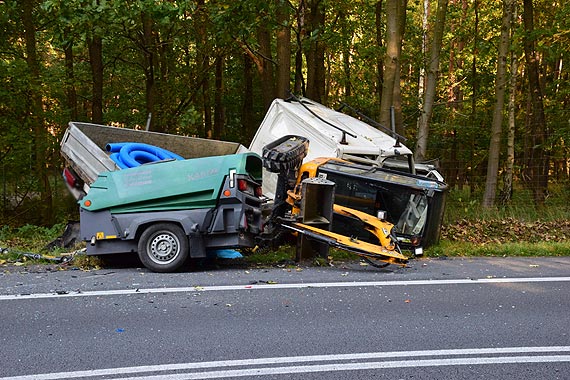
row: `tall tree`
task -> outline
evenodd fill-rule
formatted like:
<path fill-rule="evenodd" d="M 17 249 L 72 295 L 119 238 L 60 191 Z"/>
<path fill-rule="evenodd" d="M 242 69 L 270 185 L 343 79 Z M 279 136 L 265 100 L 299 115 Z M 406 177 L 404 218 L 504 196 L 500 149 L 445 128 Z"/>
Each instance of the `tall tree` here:
<path fill-rule="evenodd" d="M 306 84 L 303 73 L 303 41 L 307 34 L 305 22 L 306 6 L 306 0 L 299 0 L 299 4 L 296 10 L 296 40 L 295 63 L 295 69 L 294 92 L 296 94 L 306 95 Z"/>
<path fill-rule="evenodd" d="M 386 53 L 384 59 L 384 70 L 382 91 L 382 95 L 380 105 L 380 123 L 386 126 L 390 126 L 391 109 L 394 105 L 394 99 L 395 87 L 400 85 L 398 80 L 399 76 L 398 74 L 400 62 L 401 46 L 403 38 L 402 33 L 403 29 L 401 23 L 404 18 L 401 13 L 405 11 L 406 0 L 386 0 Z"/>
<path fill-rule="evenodd" d="M 449 53 L 449 71 L 448 78 L 450 85 L 448 92 L 448 108 L 452 111 L 447 120 L 446 124 L 450 126 L 450 147 L 449 164 L 446 171 L 446 181 L 451 189 L 456 186 L 458 178 L 463 175 L 462 171 L 461 156 L 459 153 L 458 130 L 457 125 L 461 117 L 461 110 L 464 96 L 463 95 L 462 75 L 464 63 L 463 50 L 465 46 L 466 34 L 461 32 L 466 27 L 467 11 L 468 7 L 467 0 L 451 0 L 450 4 L 454 9 L 461 8 L 461 17 L 450 19 L 450 33 L 454 36 L 451 42 Z"/>
<path fill-rule="evenodd" d="M 307 0 L 309 15 L 307 24 L 307 31 L 308 43 L 305 49 L 307 73 L 307 81 L 306 96 L 309 98 L 318 102 L 324 102 L 326 99 L 325 86 L 325 67 L 324 63 L 325 55 L 325 43 L 322 36 L 325 25 L 325 2 L 322 0 Z"/>
<path fill-rule="evenodd" d="M 439 72 L 439 66 L 443 35 L 448 4 L 448 0 L 438 0 L 434 30 L 430 51 L 430 58 L 428 66 L 425 95 L 423 103 L 423 108 L 420 112 L 418 123 L 418 127 L 417 140 L 415 152 L 415 159 L 420 162 L 425 160 L 427 152 L 427 144 L 429 132 L 429 125 L 433 110 L 436 92 L 437 83 Z"/>
<path fill-rule="evenodd" d="M 505 166 L 504 181 L 501 197 L 501 202 L 504 206 L 509 203 L 512 197 L 513 191 L 513 186 L 515 159 L 515 142 L 516 120 L 516 98 L 518 71 L 518 60 L 517 53 L 511 48 L 510 59 L 510 78 L 509 82 L 508 113 L 507 153 Z M 515 25 L 517 21 L 517 6 L 515 1 L 513 7 L 513 14 L 511 20 L 511 40 L 513 40 Z"/>
<path fill-rule="evenodd" d="M 528 80 L 528 87 L 530 94 L 530 114 L 528 119 L 532 141 L 529 167 L 531 179 L 531 183 L 535 204 L 542 207 L 545 203 L 548 181 L 548 158 L 546 152 L 547 130 L 546 117 L 544 111 L 543 97 L 539 74 L 539 62 L 536 51 L 536 37 L 534 26 L 534 9 L 532 0 L 524 0 L 523 15 L 523 19 L 525 32 L 524 37 L 524 45 L 526 68 L 526 73 Z"/>
<path fill-rule="evenodd" d="M 213 134 L 210 88 L 210 56 L 208 53 L 210 49 L 208 42 L 207 28 L 208 16 L 206 6 L 204 0 L 197 0 L 196 16 L 197 44 L 196 58 L 198 69 L 198 85 L 201 90 L 201 95 L 200 99 L 203 118 L 203 136 L 207 138 L 211 138 Z"/>
<path fill-rule="evenodd" d="M 276 89 L 276 96 L 282 98 L 286 98 L 289 96 L 290 86 L 291 64 L 291 34 L 290 11 L 289 1 L 283 0 L 275 0 L 276 4 L 277 18 L 277 36 L 276 40 L 277 48 L 277 73 L 276 80 L 277 84 Z"/>
<path fill-rule="evenodd" d="M 394 81 L 394 92 L 393 99 L 395 131 L 403 136 L 405 132 L 404 130 L 402 110 L 402 105 L 401 76 L 402 65 L 398 64 L 396 68 L 396 75 Z M 403 48 L 402 44 L 405 33 L 407 16 L 406 17 L 407 0 L 403 0 L 399 12 L 399 23 L 400 30 L 399 34 L 402 38 L 398 44 L 399 51 L 397 56 L 401 57 Z"/>
<path fill-rule="evenodd" d="M 502 125 L 503 121 L 505 94 L 508 81 L 507 66 L 508 51 L 510 44 L 510 28 L 513 11 L 514 0 L 503 0 L 503 11 L 498 51 L 497 67 L 495 85 L 495 102 L 491 127 L 489 152 L 485 190 L 482 203 L 483 207 L 489 208 L 494 206 L 495 202 L 498 179 L 499 160 L 500 156 Z"/>
<path fill-rule="evenodd" d="M 267 22 L 262 21 L 258 27 L 257 31 L 257 35 L 259 47 L 259 52 L 255 55 L 257 63 L 257 67 L 260 75 L 262 94 L 264 109 L 268 109 L 275 96 L 275 86 L 273 64 L 271 44 L 271 34 Z"/>
<path fill-rule="evenodd" d="M 383 45 L 383 24 L 382 20 L 383 10 L 383 0 L 378 0 L 375 5 L 375 41 L 379 51 L 380 51 Z M 384 79 L 383 57 L 381 54 L 377 54 L 376 57 L 376 87 L 375 85 L 376 100 L 379 110 L 381 107 L 382 91 Z"/>
<path fill-rule="evenodd" d="M 216 56 L 215 63 L 215 86 L 214 113 L 214 129 L 213 138 L 219 140 L 221 139 L 223 126 L 225 122 L 225 108 L 222 101 L 224 90 L 224 86 L 223 82 L 224 78 L 223 74 L 224 70 L 224 61 L 225 59 L 222 55 L 220 51 Z"/>
<path fill-rule="evenodd" d="M 71 120 L 78 120 L 78 116 L 77 95 L 75 83 L 74 56 L 73 49 L 74 43 L 74 39 L 70 36 L 71 34 L 70 29 L 66 27 L 64 49 L 65 63 L 66 81 L 65 85 L 67 98 L 67 106 L 69 110 Z"/>
<path fill-rule="evenodd" d="M 38 186 L 41 199 L 40 208 L 40 213 L 44 222 L 48 224 L 53 224 L 52 195 L 47 169 L 48 147 L 48 135 L 43 115 L 43 105 L 41 87 L 41 68 L 40 61 L 38 56 L 36 38 L 36 26 L 34 16 L 34 10 L 36 6 L 36 0 L 23 0 L 20 5 L 22 6 L 21 18 L 22 25 L 24 29 L 24 38 L 26 57 L 30 81 L 28 91 L 28 110 L 26 126 L 32 131 L 32 141 L 35 169 L 35 176 L 38 180 Z"/>
<path fill-rule="evenodd" d="M 155 110 L 156 93 L 155 84 L 155 59 L 156 61 L 155 47 L 153 33 L 154 25 L 154 21 L 151 14 L 147 11 L 143 10 L 140 15 L 142 27 L 142 32 L 140 34 L 142 49 L 144 57 L 144 62 L 142 65 L 145 78 L 145 91 L 146 109 L 149 120 L 147 127 L 151 130 L 155 130 L 154 126 L 156 117 Z M 160 132 L 164 130 L 156 130 Z"/>
<path fill-rule="evenodd" d="M 255 133 L 253 117 L 254 117 L 254 104 L 253 71 L 252 62 L 248 54 L 243 54 L 243 97 L 241 113 L 241 120 L 246 140 L 251 140 Z"/>
<path fill-rule="evenodd" d="M 103 122 L 103 80 L 104 76 L 103 72 L 104 68 L 103 59 L 103 50 L 102 27 L 97 17 L 94 17 L 92 26 L 87 38 L 87 42 L 89 54 L 89 61 L 91 69 L 92 79 L 92 113 L 91 118 L 92 122 L 102 124 Z M 100 0 L 96 0 L 94 4 L 96 8 L 101 5 Z"/>

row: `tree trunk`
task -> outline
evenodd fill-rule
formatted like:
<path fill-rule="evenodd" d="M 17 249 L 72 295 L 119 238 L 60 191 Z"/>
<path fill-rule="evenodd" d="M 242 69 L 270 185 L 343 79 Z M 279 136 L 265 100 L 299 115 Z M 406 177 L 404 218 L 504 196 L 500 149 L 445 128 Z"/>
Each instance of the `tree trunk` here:
<path fill-rule="evenodd" d="M 458 153 L 459 146 L 458 142 L 457 133 L 458 115 L 463 102 L 463 94 L 461 81 L 457 79 L 456 70 L 462 73 L 463 67 L 462 51 L 465 45 L 465 37 L 453 37 L 450 48 L 449 67 L 449 82 L 450 86 L 448 90 L 448 108 L 452 110 L 448 119 L 448 125 L 453 126 L 450 131 L 451 141 L 450 155 L 447 159 L 446 181 L 451 189 L 455 188 L 462 173 L 463 164 Z M 461 19 L 457 20 L 450 20 L 450 33 L 454 36 L 456 36 L 455 31 L 464 28 L 467 12 L 467 4 L 466 0 L 451 0 L 451 4 L 455 6 L 461 1 L 462 9 Z"/>
<path fill-rule="evenodd" d="M 243 75 L 244 85 L 244 89 L 242 109 L 242 115 L 241 119 L 244 132 L 244 136 L 243 137 L 244 141 L 250 142 L 254 135 L 253 106 L 253 72 L 252 62 L 248 54 L 243 54 L 244 64 L 243 66 L 244 70 Z"/>
<path fill-rule="evenodd" d="M 212 138 L 213 131 L 212 128 L 212 115 L 210 101 L 210 82 L 209 78 L 210 74 L 210 57 L 207 53 L 210 48 L 207 44 L 208 38 L 206 32 L 207 14 L 207 10 L 204 9 L 205 5 L 204 0 L 197 0 L 196 21 L 197 39 L 196 43 L 197 47 L 197 61 L 199 81 L 198 85 L 201 89 L 201 99 L 203 114 L 203 136 L 206 138 Z"/>
<path fill-rule="evenodd" d="M 400 58 L 399 54 L 401 46 L 402 36 L 400 35 L 401 29 L 399 24 L 401 20 L 400 14 L 401 0 L 386 0 L 386 54 L 384 58 L 384 79 L 382 91 L 382 96 L 380 104 L 380 123 L 386 127 L 390 127 L 390 116 L 391 108 L 394 104 L 394 86 L 399 85 L 395 83 L 397 76 L 398 67 L 400 64 Z"/>
<path fill-rule="evenodd" d="M 531 162 L 531 181 L 535 204 L 540 207 L 543 206 L 546 198 L 548 177 L 548 158 L 545 150 L 545 146 L 547 139 L 547 126 L 543 103 L 543 98 L 539 76 L 539 65 L 535 49 L 534 22 L 534 13 L 532 0 L 524 0 L 523 18 L 525 31 L 524 40 L 524 46 L 526 66 L 531 103 L 531 111 L 530 115 L 532 147 Z"/>
<path fill-rule="evenodd" d="M 212 138 L 213 133 L 212 126 L 212 118 L 210 90 L 209 68 L 209 56 L 204 54 L 202 63 L 203 67 L 208 67 L 208 68 L 202 71 L 202 102 L 204 118 L 204 136 L 207 138 Z"/>
<path fill-rule="evenodd" d="M 93 123 L 103 124 L 103 73 L 104 67 L 103 63 L 102 40 L 102 36 L 98 35 L 94 27 L 92 28 L 88 37 L 87 40 L 92 78 L 92 113 L 91 118 Z M 96 4 L 100 5 L 100 0 L 95 0 Z"/>
<path fill-rule="evenodd" d="M 277 21 L 278 25 L 277 32 L 277 54 L 278 70 L 277 77 L 276 96 L 285 99 L 289 96 L 290 88 L 291 54 L 291 29 L 289 19 L 290 19 L 288 2 L 284 0 L 275 0 L 277 8 Z"/>
<path fill-rule="evenodd" d="M 78 118 L 77 95 L 75 85 L 74 62 L 73 45 L 73 41 L 70 35 L 70 31 L 66 29 L 65 34 L 65 40 L 66 42 L 64 48 L 65 63 L 66 83 L 65 87 L 67 104 L 68 110 L 69 110 L 70 120 L 76 121 Z"/>
<path fill-rule="evenodd" d="M 510 72 L 511 74 L 509 83 L 508 116 L 507 150 L 507 158 L 505 168 L 504 181 L 501 200 L 502 205 L 508 204 L 512 198 L 515 156 L 515 137 L 516 127 L 515 122 L 516 100 L 516 86 L 518 74 L 518 62 L 516 54 L 511 51 L 511 65 Z M 513 15 L 511 19 L 511 39 L 514 39 L 514 30 L 516 26 L 517 18 L 517 9 L 516 2 L 513 3 Z"/>
<path fill-rule="evenodd" d="M 35 168 L 33 176 L 38 179 L 38 188 L 40 195 L 39 213 L 44 224 L 49 225 L 53 225 L 52 193 L 47 170 L 48 160 L 48 133 L 44 125 L 42 96 L 41 89 L 40 63 L 38 57 L 36 43 L 36 32 L 33 12 L 36 4 L 35 0 L 23 0 L 20 4 L 22 8 L 21 19 L 24 32 L 24 38 L 27 64 L 30 76 L 28 120 L 28 126 L 33 132 L 32 142 L 33 152 L 33 159 L 35 163 Z"/>
<path fill-rule="evenodd" d="M 422 46 L 421 50 L 422 56 L 422 60 L 425 60 L 427 55 L 428 49 L 428 26 L 429 28 L 428 20 L 430 12 L 429 0 L 423 0 L 422 28 Z M 425 67 L 423 63 L 419 69 L 418 92 L 419 110 L 423 110 L 423 105 L 425 90 Z"/>
<path fill-rule="evenodd" d="M 225 109 L 223 103 L 223 94 L 224 90 L 223 83 L 223 79 L 224 57 L 220 55 L 217 55 L 215 61 L 215 82 L 214 121 L 214 129 L 213 138 L 221 141 L 223 127 L 225 120 Z"/>
<path fill-rule="evenodd" d="M 267 110 L 275 98 L 275 90 L 273 70 L 272 62 L 271 37 L 269 30 L 266 24 L 263 24 L 258 27 L 257 35 L 261 57 L 258 60 L 259 64 L 257 65 L 261 81 L 261 86 L 264 109 Z"/>
<path fill-rule="evenodd" d="M 399 63 L 396 68 L 396 75 L 394 81 L 394 86 L 393 90 L 394 92 L 393 99 L 395 130 L 399 135 L 404 135 L 405 131 L 404 130 L 402 110 L 402 96 L 400 82 L 401 66 Z M 403 36 L 405 35 L 406 19 L 406 14 L 407 0 L 403 0 L 400 4 L 399 13 L 399 22 L 400 30 L 399 34 L 400 38 L 398 45 L 399 50 L 398 53 L 398 57 L 401 57 Z"/>
<path fill-rule="evenodd" d="M 478 44 L 479 46 L 479 0 L 473 0 L 474 23 L 473 32 L 472 58 L 471 63 L 471 87 L 472 93 L 471 98 L 470 121 L 471 127 L 476 130 L 477 127 L 477 106 L 479 86 L 479 81 L 477 69 L 477 58 L 479 54 Z M 469 149 L 469 161 L 466 166 L 468 167 L 465 172 L 465 182 L 470 183 L 475 182 L 476 173 L 474 172 L 477 165 L 474 149 Z M 475 146 L 475 142 L 472 137 L 471 142 L 471 146 Z"/>
<path fill-rule="evenodd" d="M 145 116 L 150 116 L 149 130 L 155 130 L 155 121 L 159 115 L 156 114 L 155 109 L 155 59 L 153 37 L 153 20 L 147 13 L 143 12 L 141 13 L 142 31 L 142 39 L 141 43 L 143 48 L 144 59 L 143 66 L 145 78 L 145 97 L 147 114 Z M 157 130 L 157 132 L 164 132 L 162 127 Z"/>
<path fill-rule="evenodd" d="M 381 105 L 383 83 L 384 81 L 384 75 L 383 58 L 381 54 L 377 54 L 376 59 L 376 101 L 378 105 L 378 110 L 380 109 Z M 382 8 L 383 2 L 381 0 L 376 2 L 375 7 L 375 15 L 376 37 L 376 43 L 379 52 L 383 46 L 382 33 Z M 379 115 L 372 115 L 377 117 Z"/>
<path fill-rule="evenodd" d="M 349 99 L 352 94 L 352 86 L 351 57 L 352 43 L 346 43 L 342 45 L 342 62 L 344 75 L 342 80 L 344 89 L 344 98 Z M 352 33 L 343 25 L 341 32 L 342 36 L 347 36 L 350 32 L 350 40 L 352 40 Z M 347 18 L 345 12 L 341 10 L 337 18 L 343 19 Z"/>
<path fill-rule="evenodd" d="M 429 131 L 429 123 L 432 115 L 439 72 L 439 62 L 443 35 L 447 10 L 448 0 L 438 0 L 435 25 L 430 52 L 430 59 L 428 68 L 424 102 L 423 103 L 423 108 L 420 112 L 420 116 L 418 122 L 418 131 L 416 148 L 415 153 L 415 159 L 419 162 L 425 160 L 427 152 L 427 146 Z"/>
<path fill-rule="evenodd" d="M 322 31 L 325 25 L 325 17 L 324 2 L 321 0 L 308 0 L 309 19 L 307 35 L 311 37 L 309 45 L 305 52 L 307 64 L 307 84 L 306 93 L 307 97 L 317 102 L 322 102 L 325 97 L 325 75 L 324 58 L 325 46 L 322 37 Z"/>
<path fill-rule="evenodd" d="M 303 71 L 303 42 L 305 38 L 306 34 L 305 18 L 306 6 L 305 0 L 300 0 L 299 5 L 296 16 L 297 26 L 296 38 L 297 44 L 297 48 L 295 56 L 295 72 L 294 93 L 298 95 L 300 94 L 304 96 L 306 95 L 306 85 L 304 80 Z"/>
<path fill-rule="evenodd" d="M 88 40 L 88 45 L 89 55 L 92 77 L 92 113 L 91 118 L 93 123 L 103 124 L 103 67 L 102 44 L 102 37 L 93 34 Z"/>
<path fill-rule="evenodd" d="M 494 206 L 495 202 L 498 179 L 498 174 L 501 142 L 501 138 L 505 96 L 507 81 L 507 56 L 510 45 L 510 29 L 514 0 L 503 0 L 503 12 L 498 52 L 497 71 L 495 83 L 495 102 L 491 129 L 488 161 L 485 190 L 482 203 L 482 207 L 489 208 Z"/>

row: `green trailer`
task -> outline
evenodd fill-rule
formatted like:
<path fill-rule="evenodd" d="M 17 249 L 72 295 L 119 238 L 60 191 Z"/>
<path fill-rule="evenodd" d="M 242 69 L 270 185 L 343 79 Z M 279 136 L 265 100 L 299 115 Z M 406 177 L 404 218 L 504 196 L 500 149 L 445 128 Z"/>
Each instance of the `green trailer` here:
<path fill-rule="evenodd" d="M 71 191 L 79 199 L 81 239 L 87 242 L 87 254 L 98 255 L 128 252 L 137 253 L 144 265 L 153 271 L 170 272 L 180 267 L 188 257 L 207 257 L 210 251 L 232 248 L 251 248 L 256 245 L 255 238 L 262 230 L 261 206 L 264 199 L 261 192 L 262 160 L 257 154 L 248 152 L 238 144 L 83 123 L 71 123 L 61 144 L 66 164 L 64 176 Z M 107 144 L 124 142 L 150 143 L 168 148 L 186 159 L 160 161 L 121 170 L 103 149 Z"/>

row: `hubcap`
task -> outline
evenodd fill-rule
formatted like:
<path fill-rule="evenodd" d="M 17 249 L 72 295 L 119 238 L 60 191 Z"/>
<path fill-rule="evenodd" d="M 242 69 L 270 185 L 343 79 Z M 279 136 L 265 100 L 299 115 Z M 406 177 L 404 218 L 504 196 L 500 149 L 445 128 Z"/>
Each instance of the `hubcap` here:
<path fill-rule="evenodd" d="M 150 258 L 157 263 L 162 264 L 166 264 L 172 261 L 176 258 L 178 254 L 180 249 L 180 245 L 178 239 L 174 235 L 164 232 L 162 232 L 157 234 L 154 238 L 150 240 L 148 249 L 149 247 Z"/>

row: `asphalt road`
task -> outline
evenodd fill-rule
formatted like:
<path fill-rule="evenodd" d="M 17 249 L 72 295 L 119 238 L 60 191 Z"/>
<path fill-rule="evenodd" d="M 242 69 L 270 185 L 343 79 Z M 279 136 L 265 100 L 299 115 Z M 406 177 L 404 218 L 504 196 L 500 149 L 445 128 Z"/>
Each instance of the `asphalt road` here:
<path fill-rule="evenodd" d="M 194 379 L 219 378 L 313 379 L 570 379 L 570 257 L 554 258 L 501 258 L 416 260 L 407 268 L 378 269 L 351 263 L 338 267 L 286 269 L 246 269 L 233 266 L 171 274 L 155 274 L 139 268 L 108 268 L 95 271 L 46 271 L 40 267 L 31 271 L 18 268 L 0 273 L 0 379 Z"/>

